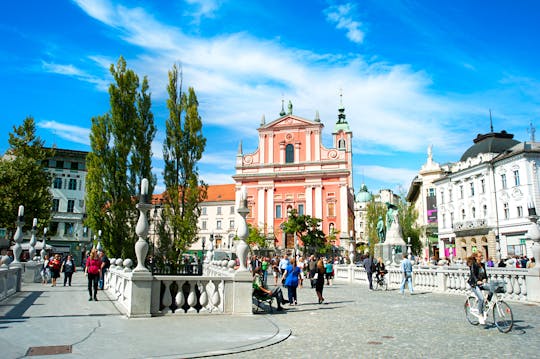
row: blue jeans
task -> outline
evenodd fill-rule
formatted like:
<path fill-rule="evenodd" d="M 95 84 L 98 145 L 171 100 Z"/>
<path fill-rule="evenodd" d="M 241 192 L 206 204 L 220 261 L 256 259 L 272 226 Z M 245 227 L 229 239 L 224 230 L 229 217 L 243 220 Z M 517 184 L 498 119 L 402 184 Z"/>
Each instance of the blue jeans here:
<path fill-rule="evenodd" d="M 412 283 L 412 273 L 408 272 L 406 273 L 404 273 L 402 281 L 400 287 L 400 292 L 403 293 L 404 291 L 405 283 L 408 282 L 408 286 L 410 293 L 413 293 L 414 291 Z"/>
<path fill-rule="evenodd" d="M 477 286 L 479 285 L 470 288 L 478 300 L 477 302 L 477 306 L 479 314 L 482 314 L 483 312 L 484 302 L 484 298 L 481 286 Z"/>
<path fill-rule="evenodd" d="M 297 300 L 297 287 L 289 286 L 287 287 L 288 291 L 288 296 L 289 304 L 292 304 L 296 302 Z"/>

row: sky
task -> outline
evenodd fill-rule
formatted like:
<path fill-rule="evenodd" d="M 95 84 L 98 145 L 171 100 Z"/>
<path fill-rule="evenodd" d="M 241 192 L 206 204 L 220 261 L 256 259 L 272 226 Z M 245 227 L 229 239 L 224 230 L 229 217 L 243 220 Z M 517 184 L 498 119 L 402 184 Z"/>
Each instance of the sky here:
<path fill-rule="evenodd" d="M 148 76 L 157 131 L 153 147 L 153 170 L 159 178 L 156 193 L 164 189 L 162 151 L 165 131 L 168 72 L 176 63 L 182 67 L 184 85 L 195 87 L 207 146 L 199 167 L 201 178 L 208 184 L 233 183 L 235 157 L 241 140 L 244 153 L 254 152 L 258 145 L 257 129 L 263 115 L 267 123 L 279 117 L 282 101 L 293 103 L 295 115 L 313 120 L 317 110 L 324 125 L 323 144 L 332 148 L 332 135 L 341 98 L 353 136 L 353 179 L 356 193 L 364 182 L 372 193 L 387 189 L 406 194 L 412 180 L 426 161 L 428 146 L 433 145 L 433 159 L 441 164 L 458 161 L 477 134 L 490 132 L 490 116 L 495 131 L 507 130 L 519 141 L 529 141 L 540 116 L 540 1 L 467 0 L 443 1 L 386 0 L 334 1 L 327 0 L 269 1 L 217 0 L 133 1 L 86 0 L 28 1 L 1 1 L 0 8 L 0 79 L 3 88 L 0 100 L 0 154 L 8 149 L 8 133 L 30 116 L 36 120 L 38 134 L 49 146 L 90 152 L 89 135 L 92 118 L 109 112 L 108 86 L 113 81 L 109 69 L 122 55 L 141 79 Z"/>

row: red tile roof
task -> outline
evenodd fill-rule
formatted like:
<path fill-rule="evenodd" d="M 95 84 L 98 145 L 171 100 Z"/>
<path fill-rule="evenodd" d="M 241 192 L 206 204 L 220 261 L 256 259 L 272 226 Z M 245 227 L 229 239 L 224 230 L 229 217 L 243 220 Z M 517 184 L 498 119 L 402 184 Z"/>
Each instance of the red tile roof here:
<path fill-rule="evenodd" d="M 204 202 L 235 201 L 235 184 L 221 184 L 219 185 L 209 185 L 207 189 L 207 198 Z M 152 197 L 152 204 L 158 204 L 163 202 L 164 193 L 159 194 L 154 194 Z"/>

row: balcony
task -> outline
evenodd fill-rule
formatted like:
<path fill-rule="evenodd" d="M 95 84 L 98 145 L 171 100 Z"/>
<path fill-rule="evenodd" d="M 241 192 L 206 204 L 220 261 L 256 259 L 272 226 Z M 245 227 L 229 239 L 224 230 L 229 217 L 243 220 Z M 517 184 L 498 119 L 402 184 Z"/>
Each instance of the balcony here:
<path fill-rule="evenodd" d="M 479 235 L 487 234 L 491 228 L 489 227 L 486 219 L 474 219 L 476 220 L 471 220 L 459 222 L 454 222 L 452 226 L 453 230 L 456 234 L 460 236 Z"/>

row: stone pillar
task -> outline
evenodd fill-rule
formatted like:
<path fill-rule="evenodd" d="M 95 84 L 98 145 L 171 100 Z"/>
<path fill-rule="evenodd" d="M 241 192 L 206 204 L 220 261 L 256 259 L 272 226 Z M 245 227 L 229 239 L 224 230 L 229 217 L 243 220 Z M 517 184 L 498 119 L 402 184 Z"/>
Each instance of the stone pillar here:
<path fill-rule="evenodd" d="M 238 243 L 236 248 L 236 252 L 240 263 L 240 267 L 236 272 L 234 276 L 233 303 L 233 314 L 252 314 L 252 275 L 246 266 L 248 250 L 248 246 L 245 240 L 248 235 L 248 229 L 246 219 L 246 217 L 249 212 L 247 205 L 247 190 L 245 186 L 242 186 L 241 191 L 240 206 L 237 212 L 240 214 L 241 218 L 237 229 Z"/>
<path fill-rule="evenodd" d="M 540 234 L 540 230 L 537 223 L 538 217 L 536 216 L 536 212 L 529 217 L 532 222 L 530 226 L 527 235 L 534 241 L 532 248 L 533 253 L 536 264 L 535 267 L 528 269 L 528 273 L 526 278 L 527 294 L 527 299 L 530 301 L 540 302 Z"/>
<path fill-rule="evenodd" d="M 149 246 L 146 240 L 148 234 L 149 226 L 147 216 L 147 211 L 153 206 L 148 201 L 148 181 L 145 177 L 141 182 L 141 191 L 140 202 L 136 206 L 140 213 L 136 228 L 136 233 L 139 238 L 135 245 L 135 252 L 137 259 L 137 265 L 133 272 L 142 272 L 149 273 L 148 269 L 144 265 Z"/>

